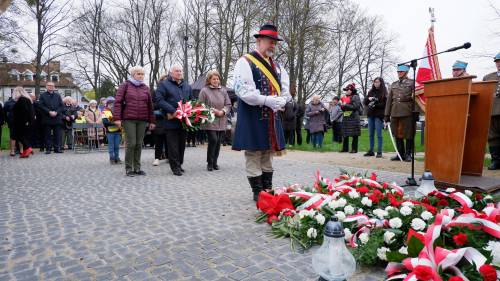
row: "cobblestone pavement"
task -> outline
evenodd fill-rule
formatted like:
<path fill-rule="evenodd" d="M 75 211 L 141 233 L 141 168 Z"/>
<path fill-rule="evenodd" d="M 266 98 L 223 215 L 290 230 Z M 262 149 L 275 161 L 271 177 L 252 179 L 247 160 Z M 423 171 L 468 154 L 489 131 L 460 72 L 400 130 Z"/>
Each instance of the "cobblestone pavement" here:
<path fill-rule="evenodd" d="M 143 151 L 142 164 L 148 176 L 129 178 L 124 176 L 124 166 L 109 166 L 106 153 L 75 154 L 71 153 L 45 155 L 38 153 L 28 159 L 11 158 L 5 154 L 0 157 L 0 280 L 301 280 L 315 280 L 316 276 L 311 268 L 311 250 L 304 253 L 291 252 L 288 240 L 271 238 L 268 225 L 254 223 L 256 211 L 244 172 L 244 161 L 242 152 L 232 152 L 225 148 L 220 159 L 221 171 L 207 172 L 205 166 L 206 147 L 197 147 L 186 150 L 185 176 L 174 177 L 164 162 L 158 167 L 151 166 L 153 151 L 149 149 Z M 307 159 L 300 161 L 287 160 L 286 156 L 275 160 L 275 185 L 291 183 L 312 184 L 314 172 L 319 168 L 326 176 L 338 175 L 338 168 L 326 165 L 308 164 Z M 351 280 L 383 280 L 381 268 L 359 270 Z M 395 180 L 400 183 L 405 179 L 402 174 L 379 173 L 384 180 Z"/>

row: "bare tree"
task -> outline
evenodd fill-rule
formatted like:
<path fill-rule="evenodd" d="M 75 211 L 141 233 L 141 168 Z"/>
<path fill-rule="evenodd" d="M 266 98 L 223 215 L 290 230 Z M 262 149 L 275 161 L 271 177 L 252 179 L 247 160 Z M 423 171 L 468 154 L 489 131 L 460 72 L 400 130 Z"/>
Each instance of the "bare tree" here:
<path fill-rule="evenodd" d="M 7 53 L 16 53 L 17 50 L 14 46 L 16 42 L 16 33 L 19 28 L 16 18 L 19 16 L 19 11 L 13 3 L 6 12 L 0 14 L 0 56 L 7 56 Z M 4 4 L 6 5 L 11 4 L 6 2 Z M 4 7 L 7 8 L 7 6 Z"/>
<path fill-rule="evenodd" d="M 49 62 L 68 53 L 57 48 L 64 47 L 61 44 L 62 37 L 61 32 L 70 24 L 71 20 L 70 14 L 72 10 L 71 1 L 41 0 L 25 0 L 25 7 L 29 16 L 36 24 L 37 29 L 36 38 L 36 47 L 32 47 L 32 42 L 28 36 L 22 36 L 27 33 L 18 33 L 18 37 L 29 49 L 35 53 L 35 67 L 36 71 L 35 78 L 35 93 L 38 97 L 40 93 L 41 74 L 43 66 Z"/>

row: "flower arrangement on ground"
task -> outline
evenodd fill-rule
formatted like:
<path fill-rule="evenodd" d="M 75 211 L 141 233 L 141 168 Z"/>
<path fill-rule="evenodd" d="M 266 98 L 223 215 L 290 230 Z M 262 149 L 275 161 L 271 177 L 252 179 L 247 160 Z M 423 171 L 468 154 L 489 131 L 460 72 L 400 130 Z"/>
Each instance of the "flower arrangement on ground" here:
<path fill-rule="evenodd" d="M 334 215 L 342 221 L 345 228 L 345 239 L 358 263 L 371 266 L 387 264 L 386 272 L 389 280 L 414 280 L 455 281 L 462 280 L 481 281 L 497 280 L 500 263 L 500 207 L 496 199 L 489 195 L 467 191 L 463 192 L 450 188 L 443 192 L 436 191 L 423 198 L 415 199 L 405 197 L 404 189 L 394 183 L 378 182 L 376 174 L 372 173 L 369 177 L 344 173 L 333 179 L 323 178 L 318 171 L 313 187 L 304 187 L 297 185 L 276 188 L 259 194 L 257 206 L 261 213 L 257 218 L 258 222 L 267 221 L 271 226 L 271 232 L 276 237 L 290 237 L 292 248 L 298 246 L 305 249 L 322 242 L 324 223 Z"/>

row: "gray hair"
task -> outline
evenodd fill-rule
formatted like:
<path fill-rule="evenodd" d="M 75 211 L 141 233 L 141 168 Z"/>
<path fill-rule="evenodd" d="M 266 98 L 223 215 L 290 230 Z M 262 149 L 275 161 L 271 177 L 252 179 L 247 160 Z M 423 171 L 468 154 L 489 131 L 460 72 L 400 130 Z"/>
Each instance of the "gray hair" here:
<path fill-rule="evenodd" d="M 132 77 L 135 73 L 140 72 L 145 72 L 144 68 L 142 66 L 136 65 L 137 66 L 130 67 L 129 69 L 129 73 Z"/>
<path fill-rule="evenodd" d="M 169 71 L 169 73 L 173 73 L 171 72 L 175 69 L 178 69 L 183 70 L 182 66 L 180 64 L 176 63 L 177 64 L 172 65 Z"/>

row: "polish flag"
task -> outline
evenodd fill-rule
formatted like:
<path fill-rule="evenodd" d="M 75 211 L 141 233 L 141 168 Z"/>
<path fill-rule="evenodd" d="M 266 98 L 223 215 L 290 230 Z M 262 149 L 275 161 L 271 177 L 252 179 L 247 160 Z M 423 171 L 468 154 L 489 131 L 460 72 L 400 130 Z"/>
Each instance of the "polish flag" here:
<path fill-rule="evenodd" d="M 438 80 L 442 78 L 439 65 L 438 56 L 433 56 L 426 59 L 422 60 L 417 70 L 416 81 L 416 91 L 417 103 L 422 109 L 425 112 L 426 99 L 423 94 L 424 92 L 424 87 L 423 82 L 431 80 Z M 423 56 L 427 56 L 436 53 L 436 48 L 434 36 L 434 29 L 432 25 L 428 30 L 428 35 Z"/>

